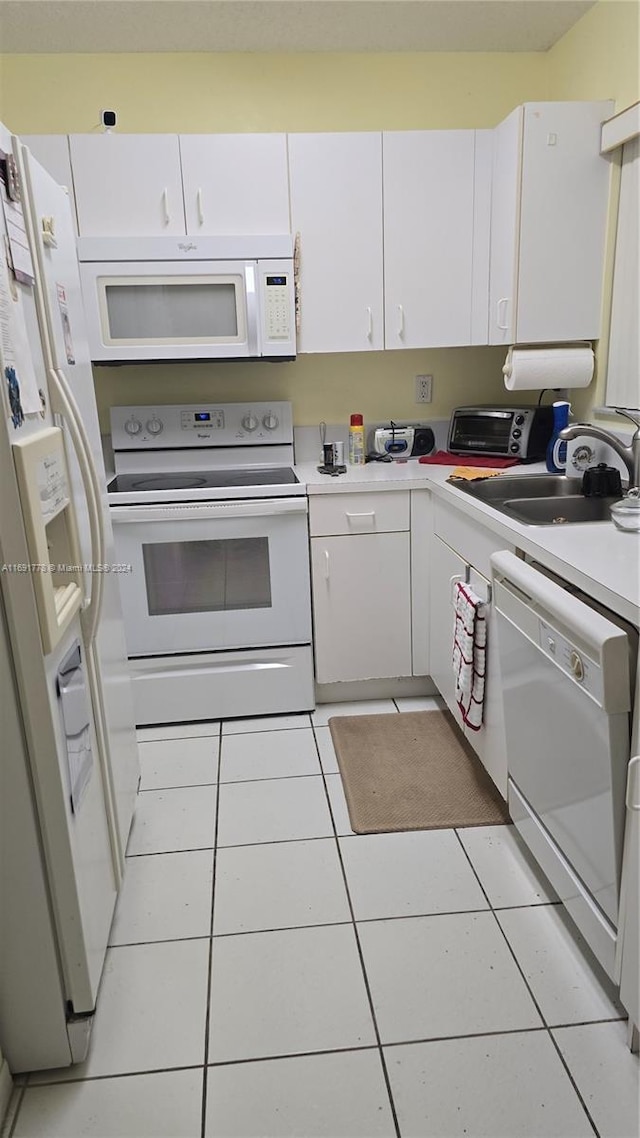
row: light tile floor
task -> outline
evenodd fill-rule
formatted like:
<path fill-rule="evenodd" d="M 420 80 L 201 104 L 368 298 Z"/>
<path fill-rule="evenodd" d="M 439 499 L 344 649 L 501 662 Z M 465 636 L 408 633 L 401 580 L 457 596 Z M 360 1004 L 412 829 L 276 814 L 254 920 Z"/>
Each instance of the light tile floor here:
<path fill-rule="evenodd" d="M 352 833 L 327 722 L 331 715 L 430 709 L 439 701 L 413 699 L 321 707 L 309 714 L 140 731 L 142 778 L 137 812 L 128 847 L 128 872 L 114 921 L 89 1057 L 81 1067 L 30 1075 L 15 1106 L 11 1138 L 438 1138 L 466 1135 L 470 1138 L 634 1138 L 638 1133 L 638 1059 L 626 1049 L 626 1023 L 611 986 L 580 940 L 510 826 L 369 836 Z"/>

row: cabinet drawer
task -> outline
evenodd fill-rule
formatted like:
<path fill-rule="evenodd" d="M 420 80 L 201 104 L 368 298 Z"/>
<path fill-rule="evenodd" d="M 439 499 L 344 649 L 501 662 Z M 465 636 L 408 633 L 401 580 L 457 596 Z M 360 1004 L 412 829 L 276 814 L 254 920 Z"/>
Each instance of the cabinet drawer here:
<path fill-rule="evenodd" d="M 333 494 L 313 496 L 309 500 L 310 536 L 322 536 L 403 531 L 410 530 L 409 491 L 398 492 L 360 492 L 352 494 Z"/>
<path fill-rule="evenodd" d="M 491 577 L 490 557 L 492 553 L 505 549 L 513 552 L 514 547 L 480 523 L 476 522 L 440 501 L 434 501 L 434 531 L 449 547 L 457 552 L 461 558 L 479 571 L 488 581 Z"/>

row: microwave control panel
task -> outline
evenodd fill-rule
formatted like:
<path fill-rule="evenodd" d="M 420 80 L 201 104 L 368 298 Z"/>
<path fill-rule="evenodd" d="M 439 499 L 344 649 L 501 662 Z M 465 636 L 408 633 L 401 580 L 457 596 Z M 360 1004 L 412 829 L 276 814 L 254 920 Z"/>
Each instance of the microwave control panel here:
<path fill-rule="evenodd" d="M 291 329 L 290 312 L 291 306 L 289 274 L 283 273 L 278 274 L 266 273 L 264 277 L 265 321 L 265 331 L 267 341 L 291 339 Z"/>

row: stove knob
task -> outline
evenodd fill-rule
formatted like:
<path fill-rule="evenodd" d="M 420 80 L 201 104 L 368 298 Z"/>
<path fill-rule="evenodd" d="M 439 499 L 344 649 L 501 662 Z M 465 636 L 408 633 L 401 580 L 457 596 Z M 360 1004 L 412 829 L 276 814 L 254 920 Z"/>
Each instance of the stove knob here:
<path fill-rule="evenodd" d="M 158 435 L 162 432 L 163 428 L 163 424 L 158 418 L 154 417 L 154 418 L 148 421 L 146 425 L 147 429 L 151 435 Z"/>
<path fill-rule="evenodd" d="M 245 416 L 241 419 L 241 424 L 244 429 L 249 432 L 253 432 L 258 426 L 258 420 L 251 412 Z"/>
<path fill-rule="evenodd" d="M 134 436 L 138 434 L 141 430 L 142 426 L 141 422 L 133 418 L 131 418 L 124 423 L 125 430 L 130 436 Z"/>
<path fill-rule="evenodd" d="M 264 426 L 267 430 L 272 431 L 276 429 L 279 425 L 279 421 L 276 415 L 272 411 L 264 417 L 262 421 Z"/>

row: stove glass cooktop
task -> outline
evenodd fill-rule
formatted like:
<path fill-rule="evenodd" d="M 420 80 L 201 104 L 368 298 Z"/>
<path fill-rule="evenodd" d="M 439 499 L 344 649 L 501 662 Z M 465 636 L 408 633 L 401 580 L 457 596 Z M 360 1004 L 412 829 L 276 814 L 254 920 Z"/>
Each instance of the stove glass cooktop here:
<path fill-rule="evenodd" d="M 239 468 L 210 471 L 178 472 L 143 474 L 129 474 L 116 476 L 108 485 L 108 494 L 182 490 L 225 489 L 227 488 L 290 485 L 298 484 L 298 479 L 290 468 L 253 469 Z"/>

